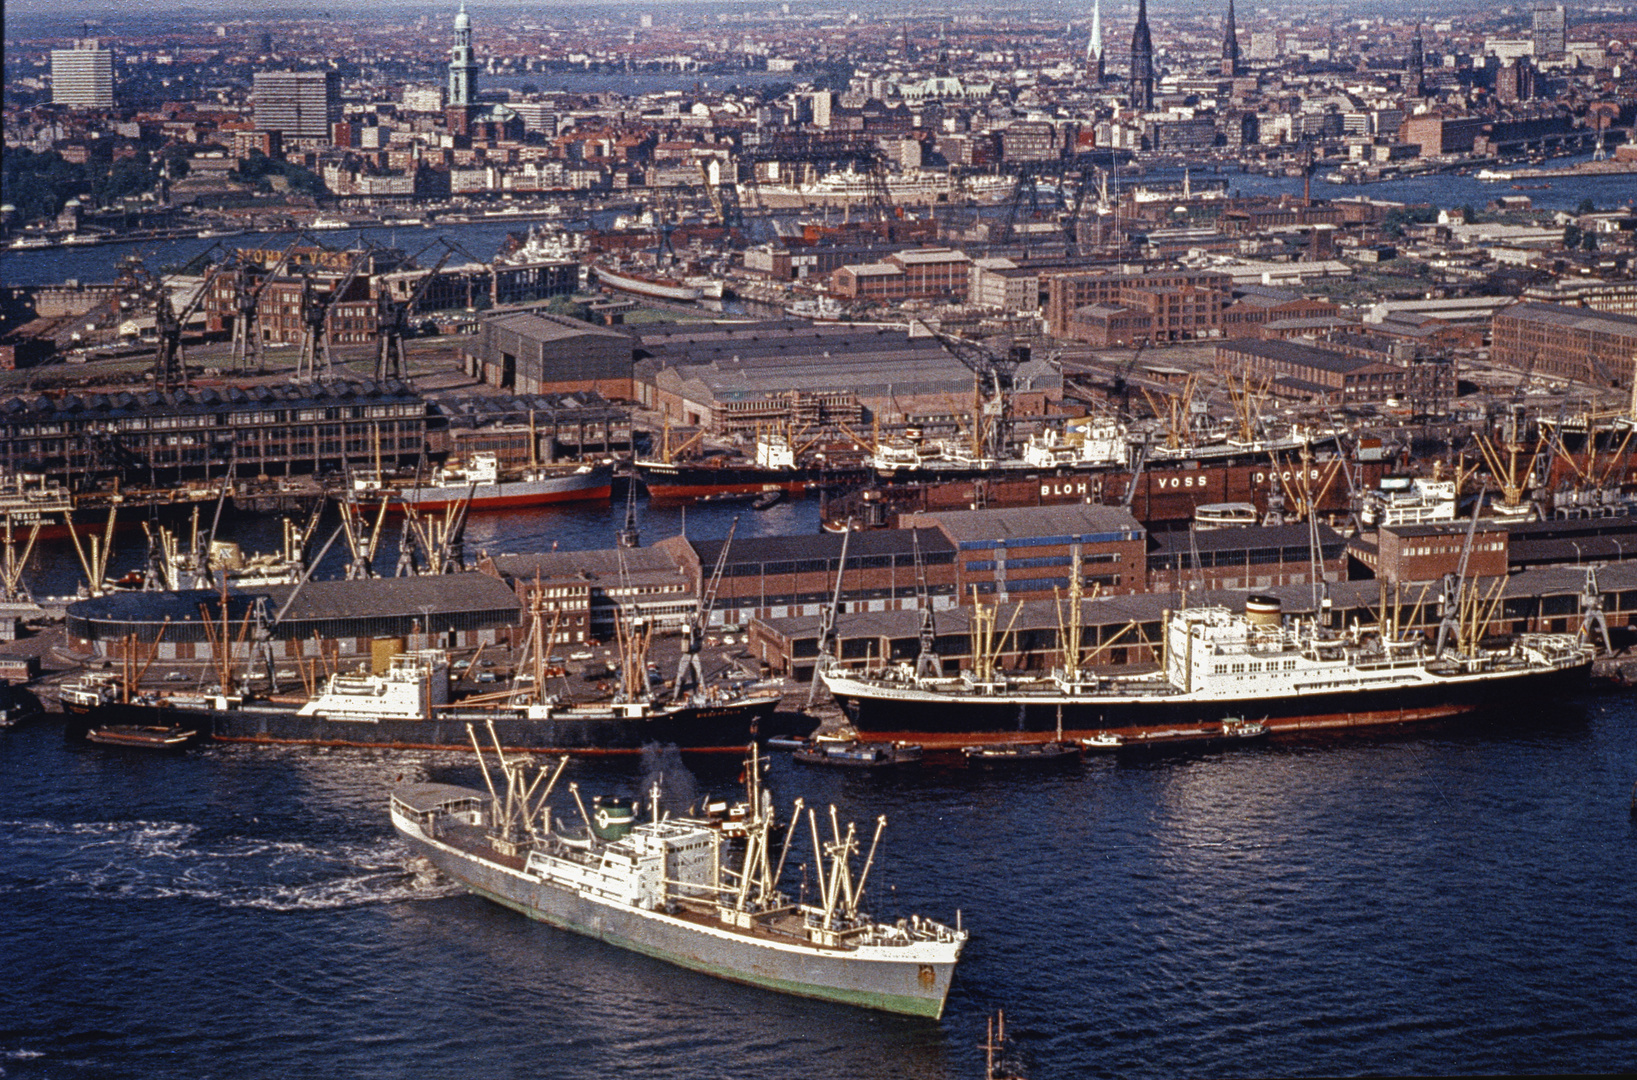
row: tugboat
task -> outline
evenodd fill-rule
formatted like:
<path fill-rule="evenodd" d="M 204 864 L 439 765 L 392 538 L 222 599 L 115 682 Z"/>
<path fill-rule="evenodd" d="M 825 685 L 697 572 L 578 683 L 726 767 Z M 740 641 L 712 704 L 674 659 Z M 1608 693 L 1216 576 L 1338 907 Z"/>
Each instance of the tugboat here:
<path fill-rule="evenodd" d="M 779 890 L 786 859 L 802 819 L 803 803 L 796 800 L 782 845 L 774 834 L 771 797 L 759 789 L 759 759 L 753 750 L 749 767 L 757 791 L 737 867 L 729 865 L 734 851 L 707 822 L 660 815 L 657 784 L 649 795 L 649 818 L 613 840 L 602 840 L 576 794 L 579 824 L 558 820 L 549 801 L 569 759 L 531 771 L 527 762 L 505 755 L 492 731 L 490 739 L 504 782 L 497 788 L 481 753 L 487 792 L 440 783 L 401 786 L 389 797 L 392 826 L 411 849 L 465 888 L 543 922 L 691 970 L 773 991 L 895 1013 L 936 1018 L 942 1013 L 967 931 L 918 916 L 881 923 L 864 913 L 861 900 L 887 819 L 879 817 L 863 868 L 854 865 L 863 841 L 854 824 L 843 828 L 831 807 L 829 841 L 820 841 L 818 814 L 806 813 L 822 888 L 822 903 L 802 903 Z"/>
<path fill-rule="evenodd" d="M 855 740 L 822 740 L 814 739 L 792 752 L 792 760 L 799 763 L 850 768 L 877 769 L 920 763 L 923 757 L 923 749 L 920 745 L 900 742 L 888 743 L 861 743 Z"/>

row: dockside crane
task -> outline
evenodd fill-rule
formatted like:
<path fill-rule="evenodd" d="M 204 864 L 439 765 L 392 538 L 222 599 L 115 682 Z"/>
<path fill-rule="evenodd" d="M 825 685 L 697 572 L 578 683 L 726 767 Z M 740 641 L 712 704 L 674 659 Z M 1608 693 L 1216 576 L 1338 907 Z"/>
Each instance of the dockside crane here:
<path fill-rule="evenodd" d="M 383 287 L 377 297 L 378 339 L 378 351 L 374 374 L 377 383 L 386 379 L 401 379 L 406 366 L 403 341 L 407 335 L 410 315 L 426 294 L 435 279 L 456 248 L 445 241 L 445 249 L 434 265 L 418 283 L 409 296 L 401 302 L 393 299 Z"/>
<path fill-rule="evenodd" d="M 973 417 L 979 452 L 985 457 L 999 458 L 1005 450 L 1017 370 L 1031 358 L 1028 346 L 1014 345 L 1002 354 L 979 342 L 949 334 L 920 320 L 915 320 L 952 356 L 974 373 L 979 413 Z"/>
<path fill-rule="evenodd" d="M 241 257 L 235 271 L 235 314 L 231 354 L 231 363 L 234 370 L 263 372 L 265 368 L 263 345 L 258 327 L 260 300 L 267 288 L 286 268 L 293 252 L 303 237 L 299 232 L 270 267 L 258 279 L 251 264 Z"/>
<path fill-rule="evenodd" d="M 153 375 L 156 388 L 167 392 L 187 387 L 188 379 L 182 336 L 187 323 L 199 309 L 216 279 L 222 272 L 226 264 L 224 260 L 211 265 L 198 289 L 189 297 L 180 310 L 175 308 L 170 290 L 162 280 L 156 282 L 155 313 L 156 348 Z M 212 247 L 195 259 L 195 263 L 210 256 L 217 248 Z"/>
<path fill-rule="evenodd" d="M 717 558 L 708 584 L 702 591 L 693 614 L 684 623 L 677 669 L 673 687 L 673 701 L 682 701 L 686 689 L 703 690 L 705 682 L 700 656 L 705 632 L 711 615 L 737 527 L 739 518 L 735 516 Z"/>
<path fill-rule="evenodd" d="M 835 648 L 835 625 L 838 617 L 849 546 L 853 531 L 853 519 L 849 517 L 846 521 L 834 589 L 831 601 L 822 612 L 818 648 L 805 708 L 811 709 L 823 675 L 833 661 Z"/>
<path fill-rule="evenodd" d="M 303 337 L 293 381 L 308 381 L 320 379 L 317 369 L 318 354 L 322 352 L 324 369 L 322 378 L 328 379 L 334 375 L 330 314 L 335 305 L 343 299 L 373 254 L 372 248 L 365 245 L 351 261 L 346 271 L 327 294 L 319 295 L 311 287 L 311 276 L 304 276 L 302 297 Z"/>

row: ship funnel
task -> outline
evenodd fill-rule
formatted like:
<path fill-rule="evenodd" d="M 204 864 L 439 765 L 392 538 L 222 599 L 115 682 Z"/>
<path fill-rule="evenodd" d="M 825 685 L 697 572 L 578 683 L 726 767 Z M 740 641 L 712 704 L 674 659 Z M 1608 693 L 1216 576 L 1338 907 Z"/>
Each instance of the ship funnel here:
<path fill-rule="evenodd" d="M 1282 602 L 1278 597 L 1262 595 L 1252 595 L 1246 600 L 1245 613 L 1248 622 L 1253 625 L 1278 627 L 1282 620 Z"/>

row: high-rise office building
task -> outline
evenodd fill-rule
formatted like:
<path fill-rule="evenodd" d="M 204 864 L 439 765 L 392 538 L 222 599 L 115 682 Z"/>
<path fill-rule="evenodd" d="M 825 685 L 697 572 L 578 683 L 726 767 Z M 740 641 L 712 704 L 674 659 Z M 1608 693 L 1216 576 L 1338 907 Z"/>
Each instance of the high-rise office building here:
<path fill-rule="evenodd" d="M 1138 13 L 1132 38 L 1128 103 L 1132 109 L 1144 111 L 1152 110 L 1154 101 L 1154 82 L 1153 49 L 1150 31 L 1146 15 L 1146 0 L 1139 0 Z"/>
<path fill-rule="evenodd" d="M 1538 6 L 1533 9 L 1532 32 L 1534 55 L 1537 59 L 1560 60 L 1566 55 L 1566 13 L 1563 4 Z"/>
<path fill-rule="evenodd" d="M 304 71 L 300 72 L 256 72 L 253 81 L 254 117 L 256 130 L 280 132 L 285 147 L 305 145 L 327 145 L 331 143 L 334 125 L 341 117 L 337 74 L 332 71 Z"/>
<path fill-rule="evenodd" d="M 100 47 L 96 39 L 75 40 L 72 49 L 51 51 L 53 103 L 75 107 L 94 108 L 112 108 L 115 102 L 112 51 Z"/>
<path fill-rule="evenodd" d="M 1423 41 L 1419 23 L 1412 37 L 1403 80 L 1403 85 L 1406 95 L 1412 97 L 1422 97 L 1425 93 L 1425 62 Z"/>

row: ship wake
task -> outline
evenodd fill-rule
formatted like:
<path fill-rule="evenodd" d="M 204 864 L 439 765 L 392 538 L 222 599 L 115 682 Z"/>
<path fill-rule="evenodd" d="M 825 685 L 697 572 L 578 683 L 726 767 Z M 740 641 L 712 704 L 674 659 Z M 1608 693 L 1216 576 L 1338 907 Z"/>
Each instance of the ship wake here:
<path fill-rule="evenodd" d="M 45 821 L 0 822 L 7 850 L 0 873 L 0 893 L 46 892 L 67 898 L 192 899 L 227 907 L 285 911 L 341 909 L 457 895 L 462 891 L 441 879 L 424 860 L 407 858 L 402 848 L 389 839 L 321 844 L 238 836 L 207 836 L 194 824 L 140 821 L 64 823 Z"/>

